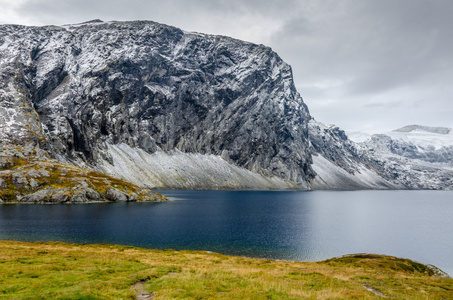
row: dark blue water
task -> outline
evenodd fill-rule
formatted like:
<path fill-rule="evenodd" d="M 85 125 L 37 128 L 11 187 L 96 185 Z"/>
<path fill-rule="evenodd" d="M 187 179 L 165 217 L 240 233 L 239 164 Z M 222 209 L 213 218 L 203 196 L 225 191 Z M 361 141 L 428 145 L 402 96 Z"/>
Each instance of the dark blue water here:
<path fill-rule="evenodd" d="M 0 205 L 0 240 L 45 241 L 50 240 L 83 243 L 110 243 L 162 249 L 178 249 L 207 250 L 227 254 L 290 260 L 320 260 L 351 253 L 367 252 L 391 255 L 413 259 L 423 263 L 433 264 L 453 275 L 453 192 L 425 191 L 284 192 L 230 191 L 160 191 L 174 201 L 167 203 L 128 203 L 73 205 Z"/>

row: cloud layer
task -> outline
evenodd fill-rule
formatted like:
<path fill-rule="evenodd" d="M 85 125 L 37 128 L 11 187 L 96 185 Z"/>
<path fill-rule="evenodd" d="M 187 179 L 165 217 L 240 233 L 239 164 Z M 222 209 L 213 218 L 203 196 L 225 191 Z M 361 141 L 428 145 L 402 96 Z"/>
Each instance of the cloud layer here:
<path fill-rule="evenodd" d="M 345 129 L 375 131 L 398 128 L 410 124 L 453 127 L 453 18 L 453 0 L 400 0 L 386 1 L 364 0 L 323 0 L 249 1 L 229 0 L 196 0 L 192 1 L 174 0 L 162 1 L 128 0 L 91 1 L 85 0 L 1 0 L 0 22 L 39 25 L 77 23 L 92 19 L 115 20 L 151 20 L 179 27 L 185 30 L 225 35 L 271 46 L 283 59 L 292 65 L 297 88 L 307 103 L 313 116 L 320 121 L 335 124 Z"/>

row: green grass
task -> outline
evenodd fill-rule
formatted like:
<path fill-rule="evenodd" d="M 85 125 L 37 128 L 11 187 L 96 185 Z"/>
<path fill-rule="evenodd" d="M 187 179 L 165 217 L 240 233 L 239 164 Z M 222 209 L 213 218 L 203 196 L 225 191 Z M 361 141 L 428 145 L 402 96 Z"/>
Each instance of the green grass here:
<path fill-rule="evenodd" d="M 25 243 L 0 241 L 0 299 L 135 299 L 138 288 L 152 295 L 153 299 L 379 299 L 386 296 L 396 299 L 453 299 L 453 279 L 439 277 L 430 267 L 405 259 L 376 255 L 358 255 L 318 262 L 298 262 L 265 260 L 225 256 L 219 254 L 193 251 L 153 250 L 111 245 L 82 245 L 59 243 Z M 139 288 L 133 285 L 142 282 Z"/>

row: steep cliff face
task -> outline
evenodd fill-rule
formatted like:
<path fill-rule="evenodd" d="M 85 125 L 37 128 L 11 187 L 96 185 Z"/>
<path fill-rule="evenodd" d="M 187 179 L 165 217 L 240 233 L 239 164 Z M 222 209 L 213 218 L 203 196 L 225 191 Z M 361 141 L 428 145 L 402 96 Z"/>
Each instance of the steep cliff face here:
<path fill-rule="evenodd" d="M 294 86 L 291 68 L 278 57 L 270 48 L 225 37 L 183 32 L 179 29 L 151 22 L 91 22 L 85 24 L 65 26 L 31 27 L 7 25 L 0 26 L 1 106 L 0 137 L 4 143 L 20 143 L 31 142 L 44 149 L 53 157 L 80 165 L 86 165 L 116 175 L 125 174 L 122 162 L 135 153 L 146 155 L 146 164 L 153 165 L 158 156 L 153 154 L 162 152 L 173 157 L 179 154 L 200 154 L 202 159 L 190 157 L 199 170 L 209 174 L 216 168 L 211 163 L 219 157 L 226 162 L 225 175 L 237 167 L 249 172 L 241 173 L 248 178 L 257 177 L 249 182 L 239 175 L 227 183 L 205 184 L 204 188 L 290 188 L 307 188 L 314 176 L 309 148 L 307 123 L 310 118 L 307 108 Z M 176 175 L 168 170 L 161 170 L 160 182 L 171 177 L 175 184 L 162 184 L 161 187 L 201 187 L 205 179 L 191 186 L 175 179 L 184 175 L 187 156 L 180 156 L 181 164 L 176 167 Z M 155 186 L 142 178 L 134 181 L 142 185 Z M 121 157 L 114 149 L 128 149 Z M 204 165 L 206 159 L 212 162 Z"/>

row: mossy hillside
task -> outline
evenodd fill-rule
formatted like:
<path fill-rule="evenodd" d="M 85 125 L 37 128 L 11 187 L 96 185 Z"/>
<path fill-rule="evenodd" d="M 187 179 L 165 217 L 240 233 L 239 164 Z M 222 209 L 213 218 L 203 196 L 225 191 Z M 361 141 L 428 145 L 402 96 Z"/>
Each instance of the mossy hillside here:
<path fill-rule="evenodd" d="M 408 259 L 399 258 L 374 254 L 356 254 L 352 255 L 346 255 L 342 257 L 330 259 L 323 262 L 324 263 L 332 266 L 341 265 L 350 265 L 356 268 L 361 268 L 378 272 L 380 271 L 400 273 L 405 273 L 409 274 L 416 273 L 425 274 L 431 276 L 444 276 L 445 274 L 434 266 L 422 264 Z"/>
<path fill-rule="evenodd" d="M 192 251 L 152 250 L 131 247 L 110 245 L 80 245 L 60 243 L 38 243 L 0 242 L 0 298 L 5 299 L 135 299 L 137 293 L 145 294 L 155 299 L 380 299 L 387 296 L 396 299 L 453 299 L 453 279 L 442 277 L 442 273 L 430 272 L 432 268 L 406 259 L 377 255 L 357 255 L 333 259 L 322 262 L 302 262 L 278 261 L 227 256 L 214 253 Z"/>
<path fill-rule="evenodd" d="M 0 198 L 4 203 L 21 202 L 40 202 L 44 203 L 81 202 L 126 201 L 166 201 L 165 197 L 147 189 L 143 189 L 131 183 L 85 168 L 55 160 L 45 156 L 37 156 L 32 153 L 25 154 L 19 150 L 13 155 L 1 157 L 0 184 Z"/>

